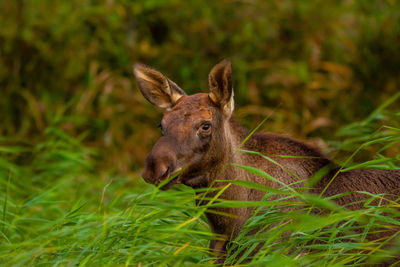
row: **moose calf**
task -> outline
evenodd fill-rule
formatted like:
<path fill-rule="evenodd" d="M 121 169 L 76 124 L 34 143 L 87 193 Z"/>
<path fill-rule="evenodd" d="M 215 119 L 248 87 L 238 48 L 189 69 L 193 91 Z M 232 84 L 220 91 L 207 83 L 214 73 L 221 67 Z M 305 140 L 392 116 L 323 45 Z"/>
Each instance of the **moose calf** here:
<path fill-rule="evenodd" d="M 234 104 L 230 61 L 225 59 L 213 67 L 208 76 L 209 93 L 200 93 L 189 96 L 176 84 L 161 73 L 140 63 L 133 65 L 133 71 L 140 90 L 145 98 L 154 105 L 165 110 L 161 124 L 162 136 L 156 143 L 146 159 L 145 169 L 142 174 L 145 181 L 156 185 L 178 173 L 180 173 L 162 188 L 167 189 L 175 184 L 183 184 L 196 188 L 224 185 L 212 182 L 217 179 L 242 180 L 254 182 L 266 186 L 277 188 L 278 184 L 235 167 L 232 163 L 255 167 L 266 172 L 285 184 L 295 184 L 301 179 L 307 179 L 322 168 L 334 164 L 315 149 L 297 140 L 275 134 L 255 133 L 242 145 L 242 149 L 255 151 L 270 155 L 290 155 L 299 157 L 272 157 L 278 164 L 273 163 L 261 157 L 244 153 L 237 153 L 237 150 L 245 138 L 249 135 L 249 131 L 240 125 L 233 117 Z M 323 195 L 328 196 L 343 192 L 366 191 L 375 194 L 385 193 L 399 196 L 400 182 L 400 170 L 353 170 L 346 172 L 338 172 L 338 169 L 333 169 L 312 188 L 311 192 L 318 194 L 329 184 Z M 225 253 L 227 243 L 238 235 L 247 219 L 252 215 L 254 208 L 219 208 L 221 212 L 230 214 L 233 216 L 224 216 L 214 213 L 205 213 L 213 232 L 227 237 L 227 240 L 213 240 L 210 244 L 211 249 Z M 221 199 L 245 201 L 260 201 L 264 195 L 264 191 L 233 185 L 225 190 L 220 197 Z M 342 205 L 362 200 L 363 194 L 352 194 L 335 200 Z M 361 205 L 351 207 L 357 210 Z M 209 193 L 211 197 L 216 193 Z"/>

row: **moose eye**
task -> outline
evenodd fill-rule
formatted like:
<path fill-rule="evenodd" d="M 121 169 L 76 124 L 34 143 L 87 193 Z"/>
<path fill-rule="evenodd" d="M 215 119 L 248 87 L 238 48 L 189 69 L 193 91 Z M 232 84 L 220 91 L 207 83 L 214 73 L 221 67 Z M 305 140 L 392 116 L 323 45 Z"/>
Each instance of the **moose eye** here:
<path fill-rule="evenodd" d="M 202 130 L 208 131 L 207 130 L 212 126 L 209 124 L 205 124 L 203 125 L 202 126 Z"/>
<path fill-rule="evenodd" d="M 201 126 L 201 130 L 204 132 L 209 132 L 211 129 L 211 124 L 209 123 L 205 123 Z"/>

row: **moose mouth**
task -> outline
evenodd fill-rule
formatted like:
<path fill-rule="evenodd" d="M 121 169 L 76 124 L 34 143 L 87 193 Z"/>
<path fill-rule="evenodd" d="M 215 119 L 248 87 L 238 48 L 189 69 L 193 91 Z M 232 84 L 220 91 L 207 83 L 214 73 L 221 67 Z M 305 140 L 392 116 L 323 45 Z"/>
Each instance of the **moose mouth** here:
<path fill-rule="evenodd" d="M 198 169 L 196 169 L 189 171 L 185 168 L 181 167 L 176 170 L 171 174 L 168 168 L 166 172 L 165 172 L 159 180 L 154 183 L 158 188 L 164 191 L 169 189 L 177 184 L 184 184 L 191 187 L 196 188 L 204 187 L 208 185 L 208 180 L 206 175 L 201 175 Z"/>
<path fill-rule="evenodd" d="M 176 177 L 174 178 L 165 184 L 163 185 L 161 185 L 164 181 L 163 181 L 160 183 L 161 187 L 160 185 L 160 189 L 164 191 L 169 189 L 174 186 L 174 185 L 179 184 L 178 179 L 178 177 Z"/>
<path fill-rule="evenodd" d="M 170 173 L 168 168 L 167 170 L 163 176 L 167 178 L 157 181 L 159 182 L 155 184 L 162 190 L 164 190 L 164 191 L 169 189 L 176 184 L 180 184 L 181 183 L 180 178 L 182 172 L 182 168 L 180 168 L 171 174 Z"/>
<path fill-rule="evenodd" d="M 177 184 L 183 184 L 187 186 L 189 186 L 195 189 L 196 189 L 209 186 L 209 182 L 208 175 L 205 175 L 198 172 L 198 170 L 193 170 L 189 172 L 186 171 L 184 172 L 180 170 L 175 172 L 170 176 L 162 181 L 158 183 L 160 189 L 163 190 L 167 190 L 171 188 L 173 186 Z"/>

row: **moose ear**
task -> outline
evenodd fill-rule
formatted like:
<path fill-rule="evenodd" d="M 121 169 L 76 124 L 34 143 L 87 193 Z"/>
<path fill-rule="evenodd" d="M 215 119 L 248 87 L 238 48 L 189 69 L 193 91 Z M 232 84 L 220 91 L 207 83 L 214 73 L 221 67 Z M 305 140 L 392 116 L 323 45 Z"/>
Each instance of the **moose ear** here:
<path fill-rule="evenodd" d="M 225 113 L 230 116 L 233 111 L 234 106 L 232 82 L 231 73 L 232 75 L 231 61 L 228 59 L 224 59 L 213 67 L 209 74 L 209 85 L 210 91 L 209 96 L 212 101 L 216 104 L 222 107 Z"/>
<path fill-rule="evenodd" d="M 139 88 L 143 95 L 149 102 L 158 107 L 164 109 L 172 107 L 183 95 L 186 95 L 184 91 L 160 72 L 145 65 L 140 63 L 133 64 L 133 72 L 136 78 L 137 83 Z"/>

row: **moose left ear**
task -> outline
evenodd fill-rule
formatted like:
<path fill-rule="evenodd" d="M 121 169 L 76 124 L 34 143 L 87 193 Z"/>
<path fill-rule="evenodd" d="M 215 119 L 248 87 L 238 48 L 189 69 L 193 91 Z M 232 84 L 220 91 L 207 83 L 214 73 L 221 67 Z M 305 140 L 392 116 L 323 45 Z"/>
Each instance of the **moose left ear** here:
<path fill-rule="evenodd" d="M 223 108 L 224 113 L 229 116 L 230 116 L 233 111 L 234 107 L 232 80 L 231 76 L 232 74 L 231 62 L 230 59 L 224 59 L 212 68 L 209 74 L 209 85 L 210 91 L 209 96 L 212 101 L 216 104 Z"/>

